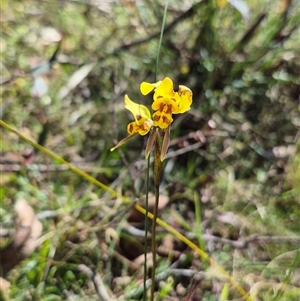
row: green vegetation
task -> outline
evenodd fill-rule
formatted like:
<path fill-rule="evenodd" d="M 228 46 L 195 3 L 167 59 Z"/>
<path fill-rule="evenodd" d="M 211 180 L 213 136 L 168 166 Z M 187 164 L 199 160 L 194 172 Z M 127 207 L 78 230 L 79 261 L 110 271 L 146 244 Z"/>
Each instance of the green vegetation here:
<path fill-rule="evenodd" d="M 23 135 L 35 141 L 117 192 L 114 196 L 31 146 L 13 132 L 1 127 L 1 206 L 0 210 L 1 274 L 10 284 L 0 297 L 7 300 L 142 300 L 145 219 L 143 215 L 116 195 L 124 195 L 144 207 L 146 185 L 145 137 L 137 137 L 113 152 L 109 149 L 127 135 L 126 128 L 132 117 L 124 108 L 124 95 L 128 94 L 133 101 L 141 103 L 148 100 L 138 92 L 141 81 L 153 82 L 158 43 L 165 2 L 161 0 L 111 1 L 74 0 L 70 1 L 3 1 L 1 5 L 1 86 L 2 90 L 1 119 Z M 174 116 L 170 146 L 164 165 L 159 213 L 161 219 L 202 248 L 250 294 L 253 300 L 297 300 L 300 293 L 300 176 L 299 43 L 299 4 L 293 0 L 257 1 L 231 1 L 235 6 L 224 0 L 183 1 L 171 0 L 169 4 L 158 69 L 158 80 L 168 76 L 176 83 L 188 86 L 193 92 L 193 106 L 187 114 Z M 156 235 L 157 243 L 156 300 L 234 300 L 242 296 L 217 270 L 177 238 L 158 225 Z M 37 218 L 44 228 L 35 239 L 36 249 L 18 260 L 29 240 L 27 235 L 21 245 L 6 257 L 4 251 L 16 237 L 17 225 L 38 223 Z M 28 207 L 13 208 L 19 199 L 27 200 Z M 4 263 L 11 260 L 21 261 L 6 271 Z M 154 192 L 152 170 L 150 176 L 150 192 Z M 149 206 L 153 211 L 154 201 L 150 195 Z M 27 219 L 33 208 L 36 218 Z M 151 260 L 151 248 L 149 239 L 149 269 Z M 150 268 L 146 279 L 152 278 Z"/>

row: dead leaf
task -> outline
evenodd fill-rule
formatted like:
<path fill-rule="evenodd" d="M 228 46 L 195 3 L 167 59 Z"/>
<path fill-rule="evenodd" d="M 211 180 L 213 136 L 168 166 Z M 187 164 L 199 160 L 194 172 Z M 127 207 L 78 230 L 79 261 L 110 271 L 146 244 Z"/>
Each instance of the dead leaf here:
<path fill-rule="evenodd" d="M 74 89 L 78 84 L 82 82 L 83 79 L 87 77 L 87 76 L 95 66 L 96 66 L 97 62 L 93 62 L 85 65 L 78 69 L 69 79 L 69 80 L 66 85 L 61 88 L 58 94 L 58 98 L 62 100 L 63 99 L 70 93 L 70 91 Z"/>
<path fill-rule="evenodd" d="M 28 204 L 25 199 L 19 199 L 15 205 L 16 221 L 15 234 L 11 243 L 0 250 L 2 255 L 0 261 L 2 269 L 2 272 L 4 276 L 15 266 L 21 261 L 30 255 L 34 251 L 37 246 L 37 240 L 42 232 L 42 225 L 40 221 L 35 218 L 35 214 L 32 208 Z"/>

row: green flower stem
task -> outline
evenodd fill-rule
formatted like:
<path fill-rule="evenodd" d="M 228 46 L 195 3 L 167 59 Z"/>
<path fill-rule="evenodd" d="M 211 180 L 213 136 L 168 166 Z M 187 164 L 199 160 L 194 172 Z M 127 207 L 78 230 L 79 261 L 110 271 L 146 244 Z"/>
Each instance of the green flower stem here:
<path fill-rule="evenodd" d="M 153 264 L 152 268 L 151 279 L 152 280 L 151 285 L 151 296 L 150 300 L 152 301 L 154 300 L 155 284 L 155 278 L 157 262 L 156 261 L 156 221 L 158 213 L 159 193 L 159 186 L 157 187 L 155 187 L 155 204 L 153 214 L 152 226 L 151 237 L 151 242 L 152 260 Z"/>
<path fill-rule="evenodd" d="M 166 2 L 164 11 L 162 24 L 161 29 L 160 37 L 158 45 L 156 60 L 154 82 L 158 81 L 157 80 L 157 77 L 159 61 L 160 54 L 162 42 L 163 36 L 166 20 L 166 18 L 168 6 L 169 1 L 167 0 Z"/>
<path fill-rule="evenodd" d="M 153 262 L 151 278 L 152 281 L 151 286 L 151 290 L 150 301 L 154 301 L 155 284 L 156 260 L 156 222 L 158 213 L 159 195 L 159 188 L 161 180 L 162 168 L 162 163 L 160 158 L 161 154 L 161 144 L 160 137 L 158 134 L 156 141 L 155 140 L 154 159 L 154 175 L 155 197 L 155 204 L 153 214 L 153 216 L 151 234 L 151 240 L 152 260 Z"/>
<path fill-rule="evenodd" d="M 147 263 L 148 243 L 148 208 L 149 188 L 150 168 L 150 156 L 148 156 L 147 162 L 147 166 L 146 185 L 146 192 L 145 211 L 145 227 L 144 246 L 144 266 L 143 285 L 144 289 L 143 290 L 143 301 L 146 301 L 147 299 L 147 287 L 146 283 L 147 279 Z"/>

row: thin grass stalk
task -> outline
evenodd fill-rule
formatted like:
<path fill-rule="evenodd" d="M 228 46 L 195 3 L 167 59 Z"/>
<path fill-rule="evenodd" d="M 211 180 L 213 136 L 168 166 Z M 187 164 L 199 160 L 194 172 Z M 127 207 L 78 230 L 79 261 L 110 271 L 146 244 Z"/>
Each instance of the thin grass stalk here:
<path fill-rule="evenodd" d="M 154 82 L 157 82 L 157 77 L 159 61 L 161 49 L 162 42 L 164 31 L 166 20 L 167 11 L 168 7 L 169 0 L 167 0 L 165 4 L 164 12 L 163 17 L 162 25 L 161 28 L 160 37 L 158 45 L 156 60 L 154 76 Z"/>
<path fill-rule="evenodd" d="M 202 223 L 201 216 L 201 211 L 199 195 L 195 190 L 194 193 L 193 197 L 195 208 L 196 226 L 196 230 L 198 242 L 199 245 L 202 250 L 205 250 L 205 242 L 203 239 L 202 225 L 200 224 Z M 207 261 L 205 258 L 201 257 L 203 266 L 206 267 L 208 262 Z"/>

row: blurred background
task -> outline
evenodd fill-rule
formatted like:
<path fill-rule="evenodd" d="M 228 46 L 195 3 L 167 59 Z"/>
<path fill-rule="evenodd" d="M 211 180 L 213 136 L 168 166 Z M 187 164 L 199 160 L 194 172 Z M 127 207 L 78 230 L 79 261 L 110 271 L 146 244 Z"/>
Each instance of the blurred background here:
<path fill-rule="evenodd" d="M 168 154 L 161 188 L 164 198 L 160 210 L 160 217 L 202 246 L 213 258 L 234 275 L 247 291 L 257 292 L 259 300 L 298 300 L 299 288 L 300 236 L 300 131 L 299 65 L 300 61 L 299 1 L 289 0 L 182 0 L 169 3 L 158 68 L 158 80 L 168 76 L 178 85 L 187 85 L 193 92 L 193 106 L 187 114 L 176 115 L 171 132 L 171 144 Z M 106 0 L 14 1 L 3 0 L 1 19 L 1 118 L 16 129 L 112 188 L 134 200 L 138 197 L 142 205 L 145 192 L 146 163 L 144 159 L 145 137 L 136 137 L 114 152 L 109 149 L 127 135 L 126 128 L 132 117 L 124 107 L 124 95 L 128 94 L 133 101 L 150 106 L 151 98 L 142 96 L 138 88 L 142 81 L 153 82 L 159 37 L 165 2 L 161 0 Z M 2 273 L 10 283 L 10 300 L 103 300 L 86 271 L 77 267 L 82 264 L 99 274 L 112 299 L 124 297 L 141 282 L 140 265 L 134 261 L 143 253 L 143 244 L 138 235 L 123 228 L 144 229 L 144 221 L 133 209 L 31 147 L 12 133 L 1 128 L 1 199 L 0 218 L 2 231 L 1 244 L 4 249 L 13 238 L 16 211 L 12 207 L 21 198 L 34 210 L 43 226 L 35 251 Z M 158 243 L 168 250 L 160 253 L 160 272 L 178 261 L 179 268 L 200 271 L 209 274 L 197 281 L 189 276 L 172 275 L 157 286 L 157 300 L 218 300 L 224 283 L 187 247 L 161 230 Z M 236 291 L 229 290 L 228 300 L 240 297 Z M 139 300 L 140 294 L 132 295 L 124 300 Z M 183 263 L 178 254 L 186 254 Z M 245 243 L 237 247 L 236 242 Z"/>

